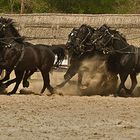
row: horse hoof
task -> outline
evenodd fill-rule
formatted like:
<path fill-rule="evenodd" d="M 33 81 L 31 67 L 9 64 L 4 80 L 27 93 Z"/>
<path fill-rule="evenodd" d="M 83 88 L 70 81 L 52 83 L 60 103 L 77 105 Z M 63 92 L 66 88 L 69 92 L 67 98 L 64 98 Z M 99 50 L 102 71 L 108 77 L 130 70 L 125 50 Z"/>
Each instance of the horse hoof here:
<path fill-rule="evenodd" d="M 44 94 L 42 93 L 39 94 L 40 96 L 44 96 Z"/>
<path fill-rule="evenodd" d="M 118 97 L 118 94 L 114 94 L 114 97 Z"/>
<path fill-rule="evenodd" d="M 130 93 L 126 93 L 125 97 L 131 97 L 133 95 Z"/>
<path fill-rule="evenodd" d="M 54 88 L 61 88 L 65 85 L 59 84 L 61 85 L 58 85 Z"/>
<path fill-rule="evenodd" d="M 3 84 L 1 87 L 0 85 L 0 94 L 6 93 L 6 88 Z"/>
<path fill-rule="evenodd" d="M 48 93 L 47 96 L 51 96 L 55 93 Z"/>
<path fill-rule="evenodd" d="M 29 82 L 27 81 L 24 83 L 23 84 L 24 89 L 26 86 L 28 89 L 29 85 Z"/>
<path fill-rule="evenodd" d="M 64 96 L 63 93 L 59 93 L 61 92 L 57 93 L 58 95 L 63 96 Z"/>
<path fill-rule="evenodd" d="M 14 94 L 15 93 L 10 92 L 6 94 L 9 96 L 10 96 Z"/>
<path fill-rule="evenodd" d="M 61 88 L 61 87 L 57 85 L 57 86 L 53 88 L 56 90 Z"/>

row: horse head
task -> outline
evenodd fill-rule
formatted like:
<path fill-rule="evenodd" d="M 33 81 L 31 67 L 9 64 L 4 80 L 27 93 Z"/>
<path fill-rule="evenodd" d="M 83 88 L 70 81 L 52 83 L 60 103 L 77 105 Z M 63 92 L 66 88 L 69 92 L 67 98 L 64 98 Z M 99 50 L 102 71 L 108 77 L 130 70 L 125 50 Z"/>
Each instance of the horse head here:
<path fill-rule="evenodd" d="M 1 17 L 0 20 L 0 37 L 2 37 L 2 33 L 5 37 L 7 33 L 7 35 L 10 34 L 10 29 L 12 25 L 13 27 L 13 20 L 8 18 L 9 19 Z"/>
<path fill-rule="evenodd" d="M 78 54 L 81 54 L 82 53 L 93 48 L 91 41 L 91 38 L 94 33 L 95 29 L 90 26 L 89 26 L 85 24 L 81 25 L 78 29 L 74 28 L 69 35 L 68 38 L 67 46 L 69 47 L 66 47 L 70 50 L 71 49 Z M 92 45 L 92 48 L 91 47 Z"/>
<path fill-rule="evenodd" d="M 90 42 L 91 40 L 90 41 L 92 34 L 93 36 L 93 34 L 95 30 L 95 29 L 88 25 L 84 24 L 82 25 L 81 25 L 78 31 L 76 39 L 76 45 L 80 47 L 85 46 L 88 44 L 92 43 Z"/>
<path fill-rule="evenodd" d="M 17 29 L 15 27 L 13 20 L 9 18 L 5 18 L 1 17 L 0 20 L 0 39 L 2 40 L 1 43 L 3 40 L 3 44 L 4 42 L 7 43 L 12 41 L 10 40 L 18 41 L 16 42 L 22 43 L 24 39 L 19 33 Z"/>
<path fill-rule="evenodd" d="M 6 28 L 11 24 L 8 23 L 12 23 L 12 20 L 11 19 L 7 19 L 2 17 L 0 19 L 0 38 L 4 37 Z"/>
<path fill-rule="evenodd" d="M 66 45 L 66 49 L 67 49 L 69 54 L 71 54 L 77 51 L 76 49 L 77 47 L 75 44 L 76 39 L 78 31 L 78 28 L 73 28 L 69 35 L 68 34 L 68 39 Z"/>
<path fill-rule="evenodd" d="M 120 50 L 126 47 L 127 43 L 126 40 L 118 31 L 110 29 L 111 28 L 106 25 L 102 25 L 101 27 L 97 29 L 94 35 L 96 35 L 96 39 L 94 41 L 95 47 L 97 51 L 101 51 L 105 54 L 108 54 L 116 52 L 116 50 Z"/>

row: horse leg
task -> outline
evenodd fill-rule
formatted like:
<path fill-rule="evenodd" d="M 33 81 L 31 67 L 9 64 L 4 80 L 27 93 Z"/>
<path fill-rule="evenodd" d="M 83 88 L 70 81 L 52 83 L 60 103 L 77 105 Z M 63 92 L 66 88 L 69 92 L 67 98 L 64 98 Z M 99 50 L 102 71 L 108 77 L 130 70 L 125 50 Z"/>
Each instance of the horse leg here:
<path fill-rule="evenodd" d="M 2 80 L 0 80 L 0 84 L 1 83 L 5 81 L 10 79 L 10 75 L 12 71 L 13 70 L 6 69 L 6 74 Z"/>
<path fill-rule="evenodd" d="M 56 86 L 56 88 L 61 88 L 73 77 L 68 77 L 68 78 L 63 81 L 63 82 Z"/>
<path fill-rule="evenodd" d="M 5 82 L 5 81 L 10 79 L 10 75 L 12 71 L 13 70 L 6 70 L 6 76 L 5 74 L 4 79 L 3 77 L 0 81 L 0 91 L 1 91 L 5 90 L 6 86 L 6 85 L 2 83 Z"/>
<path fill-rule="evenodd" d="M 15 78 L 11 80 L 10 80 L 3 84 L 5 88 L 6 88 L 12 84 L 12 83 L 16 82 L 16 78 Z M 27 85 L 28 83 L 25 82 L 29 82 L 25 79 L 23 79 L 25 84 Z M 30 73 L 28 72 L 30 71 L 26 71 L 25 75 L 26 77 L 26 74 Z M 28 75 L 27 78 L 27 80 L 29 76 L 30 78 L 30 75 Z M 24 76 L 24 78 L 25 78 L 25 77 Z"/>
<path fill-rule="evenodd" d="M 66 72 L 64 76 L 64 81 L 58 85 L 57 86 L 58 88 L 62 88 L 74 75 L 78 72 L 80 65 L 80 63 L 79 62 L 76 62 L 72 63 Z"/>
<path fill-rule="evenodd" d="M 0 69 L 0 76 L 2 73 L 3 69 Z"/>
<path fill-rule="evenodd" d="M 0 92 L 4 91 L 9 85 L 15 82 L 16 82 L 16 78 L 13 79 L 5 83 L 1 83 L 0 90 Z"/>
<path fill-rule="evenodd" d="M 7 94 L 10 95 L 16 93 L 16 92 L 18 88 L 20 83 L 21 83 L 24 73 L 24 71 L 16 71 L 15 69 L 16 79 L 16 84 L 13 90 Z"/>
<path fill-rule="evenodd" d="M 121 89 L 125 87 L 125 85 L 124 85 L 126 80 L 128 76 L 128 74 L 119 74 L 121 82 L 117 90 L 117 91 L 114 96 L 116 97 L 116 96 L 120 95 L 120 93 Z"/>
<path fill-rule="evenodd" d="M 31 71 L 26 71 L 24 76 L 23 79 L 23 83 L 22 81 L 23 87 L 29 87 L 29 83 L 28 80 L 29 76 L 28 76 L 30 72 Z"/>
<path fill-rule="evenodd" d="M 54 95 L 54 89 L 50 84 L 50 82 L 49 71 L 45 70 L 41 70 L 41 72 L 43 79 L 44 84 L 42 90 L 41 89 L 41 94 L 44 92 L 46 88 L 48 89 L 52 96 L 53 93 Z"/>
<path fill-rule="evenodd" d="M 29 87 L 29 83 L 28 78 L 37 70 L 33 70 L 31 71 L 26 71 L 26 72 L 23 79 L 23 87 Z"/>
<path fill-rule="evenodd" d="M 137 82 L 136 73 L 132 73 L 131 75 L 130 73 L 130 76 L 132 83 L 130 90 L 129 89 L 128 94 L 130 94 L 130 96 L 137 84 Z"/>
<path fill-rule="evenodd" d="M 12 84 L 12 83 L 16 82 L 16 78 L 15 78 L 11 80 L 10 80 L 7 82 L 3 84 L 5 88 L 6 88 Z"/>

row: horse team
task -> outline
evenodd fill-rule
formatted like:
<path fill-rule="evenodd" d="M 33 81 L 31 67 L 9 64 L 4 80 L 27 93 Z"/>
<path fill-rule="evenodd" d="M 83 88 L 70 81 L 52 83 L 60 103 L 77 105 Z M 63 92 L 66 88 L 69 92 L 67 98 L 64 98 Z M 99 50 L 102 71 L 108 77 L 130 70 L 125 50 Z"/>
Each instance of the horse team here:
<path fill-rule="evenodd" d="M 86 70 L 84 66 L 81 70 L 81 65 L 84 60 L 88 60 L 96 57 L 97 59 L 93 59 L 93 63 L 98 59 L 99 61 L 98 69 L 101 69 L 101 64 L 106 64 L 102 66 L 105 67 L 106 71 L 102 71 L 102 77 L 98 85 L 101 90 L 105 86 L 109 93 L 108 82 L 116 82 L 118 79 L 118 75 L 120 78 L 120 83 L 117 89 L 113 94 L 118 97 L 121 93 L 121 90 L 124 89 L 126 94 L 131 96 L 133 91 L 136 86 L 137 82 L 136 76 L 140 71 L 140 49 L 134 46 L 128 44 L 126 39 L 121 33 L 117 31 L 112 29 L 104 24 L 99 28 L 95 29 L 88 25 L 83 24 L 78 28 L 73 28 L 68 37 L 67 43 L 63 47 L 59 46 L 50 46 L 42 44 L 37 44 L 35 45 L 25 41 L 23 37 L 19 34 L 17 30 L 14 26 L 12 19 L 8 19 L 1 17 L 0 20 L 0 68 L 6 70 L 6 74 L 4 78 L 0 82 L 1 87 L 6 88 L 13 83 L 16 83 L 12 91 L 7 94 L 9 95 L 14 94 L 17 90 L 20 83 L 23 82 L 23 87 L 28 87 L 29 83 L 28 79 L 37 69 L 41 72 L 43 80 L 43 87 L 41 91 L 41 95 L 47 87 L 51 95 L 56 93 L 56 89 L 64 86 L 74 75 L 78 73 L 78 86 L 81 90 L 84 86 L 88 87 L 90 83 L 84 78 L 84 74 Z M 64 76 L 64 81 L 58 85 L 54 89 L 50 84 L 50 80 L 49 73 L 51 69 L 55 66 L 59 67 L 65 57 L 65 51 L 66 49 L 70 58 L 70 65 L 66 72 Z M 130 89 L 126 89 L 125 83 L 129 75 L 131 79 L 132 83 Z M 9 79 L 10 74 L 14 69 L 16 78 L 13 79 Z M 55 56 L 57 54 L 57 60 L 54 66 Z"/>

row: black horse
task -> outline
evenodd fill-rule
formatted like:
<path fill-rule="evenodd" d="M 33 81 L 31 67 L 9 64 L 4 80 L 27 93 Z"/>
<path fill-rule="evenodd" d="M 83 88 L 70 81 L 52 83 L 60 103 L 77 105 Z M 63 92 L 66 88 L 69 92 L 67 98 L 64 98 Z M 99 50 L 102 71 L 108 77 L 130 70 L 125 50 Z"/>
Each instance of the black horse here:
<path fill-rule="evenodd" d="M 96 41 L 96 35 L 94 35 L 95 29 L 90 26 L 83 24 L 77 29 L 74 28 L 70 34 L 69 33 L 67 44 L 66 43 L 68 51 L 71 57 L 70 66 L 65 75 L 64 74 L 65 79 L 69 80 L 70 79 L 77 73 L 78 73 L 78 87 L 82 94 L 83 95 L 88 95 L 90 94 L 85 91 L 89 91 L 90 87 L 94 87 L 94 85 L 86 85 L 84 86 L 86 79 L 84 76 L 85 76 L 86 70 L 83 71 L 83 66 L 82 62 L 85 60 L 90 60 L 88 59 L 94 58 L 94 61 L 100 62 L 99 66 L 100 65 L 106 61 L 106 56 L 102 54 L 103 53 L 96 50 L 96 46 L 94 45 L 94 41 Z M 114 81 L 114 89 L 113 93 L 116 90 L 115 85 L 116 87 L 118 77 L 112 73 L 111 72 L 107 73 L 103 73 L 105 72 L 101 70 L 100 75 L 102 75 L 102 77 L 99 82 L 98 80 L 98 84 L 102 89 L 102 82 L 105 81 L 111 82 Z M 108 93 L 111 89 L 112 88 L 108 86 L 110 85 L 104 84 L 104 89 L 108 90 Z M 93 64 L 88 66 L 89 67 L 92 69 Z M 64 85 L 67 81 L 65 80 L 62 84 Z M 102 61 L 100 61 L 95 59 L 96 57 Z M 87 89 L 84 89 L 83 91 L 83 87 L 87 87 Z M 93 76 L 96 72 L 96 69 L 94 74 L 92 73 Z M 105 67 L 104 65 L 104 69 L 106 69 Z M 99 69 L 101 68 L 99 67 L 98 67 Z M 91 77 L 90 81 L 92 79 Z"/>
<path fill-rule="evenodd" d="M 66 57 L 66 53 L 65 49 L 66 45 L 64 44 L 57 44 L 53 45 L 55 44 L 51 45 L 41 44 L 37 44 L 35 45 L 40 45 L 46 47 L 48 47 L 57 57 L 56 61 L 54 65 L 54 67 L 58 67 L 61 66 L 63 61 Z"/>
<path fill-rule="evenodd" d="M 140 48 L 138 48 L 132 45 L 129 45 L 124 37 L 119 32 L 115 30 L 111 30 L 107 25 L 103 25 L 102 27 L 98 29 L 96 33 L 97 37 L 96 42 L 94 42 L 98 51 L 101 51 L 108 56 L 107 58 L 107 62 L 108 70 L 116 74 L 119 74 L 121 82 L 115 96 L 121 95 L 120 94 L 121 89 L 124 89 L 130 96 L 137 83 L 136 75 L 140 72 Z M 129 74 L 132 82 L 131 88 L 129 89 L 128 90 L 125 86 L 125 84 L 126 81 Z"/>
<path fill-rule="evenodd" d="M 12 19 L 8 19 L 1 17 L 0 20 L 0 61 L 4 60 L 3 59 L 3 56 L 2 51 L 4 47 L 3 46 L 9 47 L 11 45 L 11 41 L 10 43 L 8 43 L 4 40 L 14 39 L 13 40 L 21 44 L 23 44 L 23 46 L 33 46 L 33 44 L 24 41 L 25 38 L 20 35 L 15 27 L 13 26 L 14 22 L 13 23 Z M 10 75 L 13 70 L 12 68 L 6 68 L 6 73 L 3 79 L 0 80 L 0 85 L 3 86 L 2 83 L 3 82 L 7 80 L 9 80 L 10 76 Z M 25 75 L 23 79 L 23 87 L 27 87 L 29 86 L 29 82 L 27 80 L 29 74 L 30 76 L 30 71 L 26 71 Z"/>
<path fill-rule="evenodd" d="M 49 45 L 43 44 L 37 44 L 33 45 L 33 44 L 29 42 L 25 42 L 23 43 L 27 46 L 34 46 L 38 45 L 36 46 L 42 45 L 40 46 L 48 47 L 57 57 L 56 61 L 54 65 L 56 67 L 60 67 L 58 66 L 62 65 L 63 60 L 66 58 L 66 53 L 65 49 L 66 45 L 64 44 Z"/>
<path fill-rule="evenodd" d="M 94 51 L 94 46 L 92 42 L 91 43 L 91 39 L 94 34 L 95 30 L 94 28 L 88 25 L 84 24 L 82 24 L 79 28 L 75 41 L 75 46 L 77 46 L 77 50 L 81 52 L 79 53 L 84 53 L 88 51 L 92 51 L 92 48 Z"/>
<path fill-rule="evenodd" d="M 41 46 L 49 48 L 57 57 L 57 59 L 54 65 L 54 67 L 59 67 L 62 63 L 62 62 L 66 56 L 65 53 L 65 44 L 52 45 L 38 44 L 35 45 L 29 42 L 24 41 L 24 37 L 21 36 L 16 29 L 16 28 L 13 27 L 15 26 L 8 25 L 10 26 L 10 30 L 7 31 L 12 32 L 13 37 L 9 37 L 15 40 L 17 42 L 21 44 L 25 44 L 23 46 L 27 47 L 30 46 Z M 24 75 L 23 82 L 23 87 L 29 87 L 29 84 L 28 79 L 33 73 L 29 71 L 26 70 L 25 77 Z M 1 17 L 0 20 L 1 25 L 2 25 L 1 29 L 4 28 L 4 30 L 8 28 L 5 28 L 7 25 L 8 24 L 11 22 L 14 22 L 10 19 L 6 19 Z M 10 77 L 10 75 L 13 69 L 7 68 L 6 70 L 6 74 L 4 78 L 1 81 L 0 79 L 0 83 L 1 83 L 9 79 Z M 5 45 L 8 44 L 6 45 L 10 45 L 5 42 L 3 40 L 2 42 L 3 38 L 1 41 L 1 43 L 5 43 L 4 44 Z M 2 51 L 3 47 L 1 47 L 0 48 Z M 3 44 L 0 45 L 2 46 Z"/>
<path fill-rule="evenodd" d="M 66 57 L 66 53 L 65 49 L 66 45 L 64 44 L 55 44 L 57 45 L 52 45 L 49 47 L 52 51 L 57 57 L 57 59 L 54 65 L 55 66 L 57 67 L 61 66 L 63 61 Z"/>
<path fill-rule="evenodd" d="M 60 88 L 62 87 L 78 72 L 79 64 L 79 60 L 78 58 L 79 52 L 78 52 L 76 47 L 74 43 L 75 43 L 75 41 L 77 34 L 78 30 L 77 28 L 73 28 L 69 35 L 68 36 L 68 40 L 66 44 L 66 49 L 68 53 L 68 55 L 70 62 L 69 60 L 70 65 L 67 70 L 65 74 L 64 75 L 64 81 L 60 84 L 56 86 Z"/>
<path fill-rule="evenodd" d="M 78 73 L 78 71 L 82 61 L 87 58 L 90 57 L 91 57 L 92 52 L 94 49 L 93 45 L 91 43 L 91 39 L 90 39 L 93 34 L 95 30 L 91 26 L 84 24 L 77 28 L 73 28 L 69 35 L 68 36 L 68 40 L 66 44 L 66 48 L 68 51 L 69 56 L 70 60 L 70 65 L 67 71 L 64 76 L 64 80 L 65 79 L 58 87 L 63 87 L 77 72 L 78 74 L 78 85 L 80 85 L 82 78 L 82 74 L 80 73 Z"/>
<path fill-rule="evenodd" d="M 53 88 L 50 84 L 49 73 L 51 69 L 53 66 L 55 58 L 54 54 L 49 48 L 41 46 L 42 45 L 29 45 L 29 43 L 24 43 L 23 39 L 15 28 L 13 24 L 12 19 L 8 19 L 2 18 L 0 20 L 0 44 L 1 48 L 0 55 L 2 59 L 1 59 L 0 63 L 0 67 L 2 68 L 10 71 L 15 70 L 15 72 L 16 78 L 9 81 L 4 84 L 7 87 L 14 82 L 16 82 L 16 84 L 14 88 L 9 94 L 12 94 L 16 92 L 21 81 L 22 81 L 23 77 L 26 79 L 27 78 L 31 75 L 38 69 L 39 69 L 42 75 L 44 83 L 41 93 L 43 93 L 47 87 L 51 94 L 55 93 Z M 25 76 L 24 74 L 25 72 Z"/>

